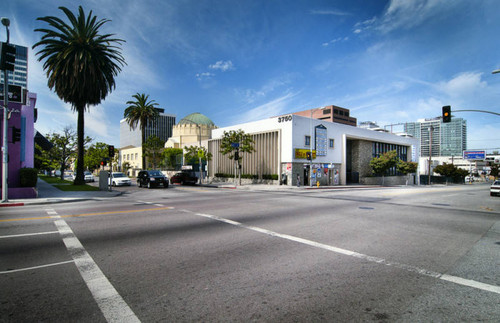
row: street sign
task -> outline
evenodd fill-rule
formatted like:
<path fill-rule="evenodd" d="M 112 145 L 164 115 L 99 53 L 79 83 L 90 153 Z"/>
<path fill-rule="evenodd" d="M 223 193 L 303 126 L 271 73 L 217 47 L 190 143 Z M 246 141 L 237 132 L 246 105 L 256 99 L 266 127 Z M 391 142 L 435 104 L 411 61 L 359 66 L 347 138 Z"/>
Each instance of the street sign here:
<path fill-rule="evenodd" d="M 231 143 L 231 147 L 234 148 L 239 148 L 240 144 L 238 143 Z"/>
<path fill-rule="evenodd" d="M 483 160 L 486 158 L 486 154 L 485 151 L 473 150 L 466 150 L 468 151 L 463 151 L 463 159 L 470 160 Z"/>

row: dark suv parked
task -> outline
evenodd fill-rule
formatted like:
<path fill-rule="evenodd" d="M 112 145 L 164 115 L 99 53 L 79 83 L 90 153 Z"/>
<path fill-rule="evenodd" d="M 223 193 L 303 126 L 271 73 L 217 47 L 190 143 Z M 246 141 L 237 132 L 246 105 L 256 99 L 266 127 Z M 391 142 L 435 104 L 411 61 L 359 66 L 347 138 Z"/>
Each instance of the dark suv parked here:
<path fill-rule="evenodd" d="M 168 179 L 161 171 L 157 170 L 142 170 L 144 171 L 140 171 L 137 177 L 137 186 L 142 187 L 146 186 L 145 187 L 149 188 L 158 186 L 162 186 L 166 189 L 169 185 L 169 181 Z"/>

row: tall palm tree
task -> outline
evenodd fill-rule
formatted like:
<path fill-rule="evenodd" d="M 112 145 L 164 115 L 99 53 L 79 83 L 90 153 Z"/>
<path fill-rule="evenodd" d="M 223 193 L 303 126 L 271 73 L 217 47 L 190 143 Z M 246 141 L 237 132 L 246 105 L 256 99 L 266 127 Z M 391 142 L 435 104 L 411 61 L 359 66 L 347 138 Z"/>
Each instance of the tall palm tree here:
<path fill-rule="evenodd" d="M 142 162 L 142 167 L 146 168 L 145 156 L 144 149 L 144 144 L 146 141 L 145 134 L 145 130 L 148 123 L 155 120 L 159 116 L 159 111 L 155 107 L 159 105 L 153 100 L 149 101 L 149 95 L 136 93 L 136 94 L 132 96 L 135 100 L 126 102 L 127 105 L 129 105 L 124 112 L 124 118 L 126 118 L 126 121 L 131 129 L 136 129 L 139 124 L 141 132 Z"/>
<path fill-rule="evenodd" d="M 83 172 L 84 166 L 84 112 L 91 105 L 98 105 L 115 87 L 115 78 L 121 70 L 125 63 L 120 46 L 124 40 L 113 38 L 115 34 L 100 34 L 99 29 L 110 20 L 105 19 L 97 20 L 97 17 L 92 15 L 91 10 L 86 17 L 83 7 L 79 6 L 77 18 L 71 11 L 64 7 L 59 7 L 64 13 L 69 21 L 69 24 L 57 17 L 49 16 L 36 18 L 47 23 L 53 28 L 39 28 L 34 30 L 43 33 L 42 39 L 31 48 L 42 47 L 37 53 L 39 61 L 45 60 L 43 67 L 48 78 L 48 85 L 63 101 L 72 105 L 72 109 L 78 113 L 77 130 L 77 163 L 75 184 L 84 184 L 84 178 Z"/>

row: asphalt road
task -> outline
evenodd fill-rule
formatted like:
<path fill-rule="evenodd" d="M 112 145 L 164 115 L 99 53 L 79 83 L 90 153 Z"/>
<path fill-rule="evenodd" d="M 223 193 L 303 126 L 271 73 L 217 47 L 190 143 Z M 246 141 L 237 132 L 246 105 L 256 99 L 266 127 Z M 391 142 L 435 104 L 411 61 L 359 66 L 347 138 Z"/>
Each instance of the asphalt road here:
<path fill-rule="evenodd" d="M 287 191 L 239 190 L 172 186 L 167 189 L 116 188 L 125 192 L 120 197 L 84 202 L 0 209 L 0 322 L 42 321 L 75 322 L 243 321 L 292 322 L 319 321 L 450 321 L 476 321 L 499 322 L 500 315 L 500 197 L 490 197 L 487 185 L 393 188 L 352 190 L 291 190 Z"/>

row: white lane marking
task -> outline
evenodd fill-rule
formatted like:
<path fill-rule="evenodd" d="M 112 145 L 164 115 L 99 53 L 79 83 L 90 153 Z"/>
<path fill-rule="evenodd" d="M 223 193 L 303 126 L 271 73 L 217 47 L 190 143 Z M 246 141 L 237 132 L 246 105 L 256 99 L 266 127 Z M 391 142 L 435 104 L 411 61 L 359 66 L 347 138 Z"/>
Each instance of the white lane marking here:
<path fill-rule="evenodd" d="M 20 272 L 29 270 L 33 270 L 43 268 L 61 265 L 75 262 L 72 260 L 70 260 L 68 261 L 61 262 L 49 264 L 36 266 L 12 270 L 2 271 L 0 271 L 0 274 L 6 274 Z"/>
<path fill-rule="evenodd" d="M 407 271 L 457 284 L 495 293 L 500 294 L 500 286 L 491 285 L 450 275 L 440 273 L 409 265 L 389 261 L 385 259 L 371 256 L 356 252 L 320 243 L 314 241 L 276 232 L 261 228 L 244 224 L 239 222 L 209 214 L 196 213 L 186 210 L 180 210 L 183 211 L 222 222 L 264 234 L 300 243 L 314 247 L 357 258 L 362 259 L 369 262 L 373 262 L 401 269 Z"/>
<path fill-rule="evenodd" d="M 87 286 L 91 292 L 95 300 L 102 312 L 105 318 L 109 322 L 141 322 L 109 281 L 75 235 L 65 220 L 58 215 L 51 215 L 67 249 Z M 48 208 L 47 214 L 58 214 L 53 210 Z"/>
<path fill-rule="evenodd" d="M 11 238 L 26 237 L 31 236 L 42 235 L 55 234 L 60 233 L 57 231 L 50 231 L 46 232 L 32 233 L 24 234 L 10 235 L 4 236 L 0 236 L 0 239 Z"/>

